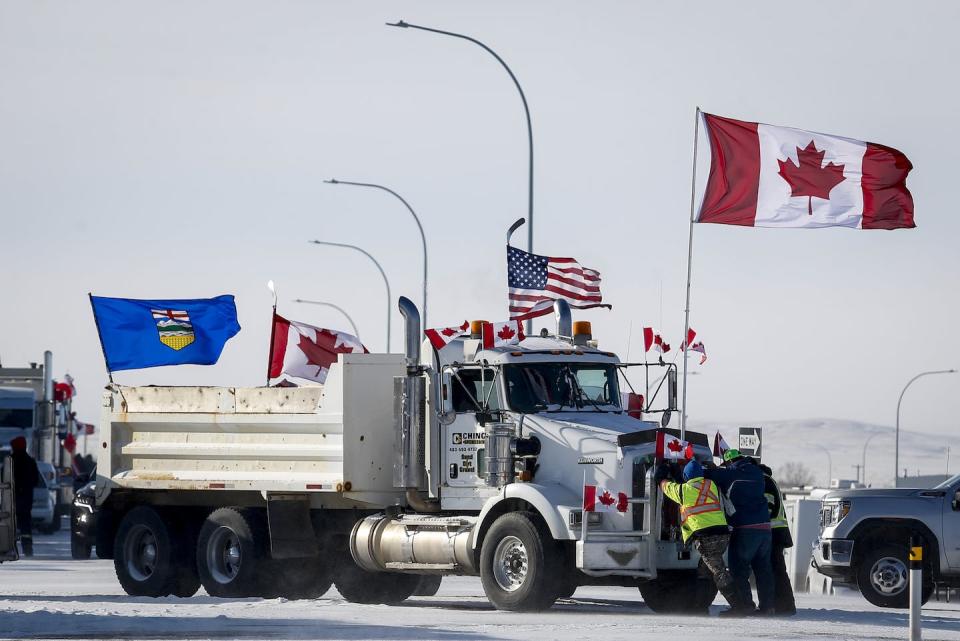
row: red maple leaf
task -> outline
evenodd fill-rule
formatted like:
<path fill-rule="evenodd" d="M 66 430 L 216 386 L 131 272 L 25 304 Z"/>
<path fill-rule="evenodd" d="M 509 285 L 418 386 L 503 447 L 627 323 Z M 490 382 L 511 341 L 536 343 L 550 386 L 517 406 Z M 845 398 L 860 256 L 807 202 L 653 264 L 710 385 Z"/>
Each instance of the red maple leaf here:
<path fill-rule="evenodd" d="M 450 328 L 446 328 L 440 331 L 440 333 L 448 337 L 452 336 L 458 333 L 460 329 Z"/>
<path fill-rule="evenodd" d="M 791 197 L 808 196 L 808 214 L 812 216 L 812 197 L 828 199 L 830 191 L 837 185 L 846 179 L 843 175 L 844 165 L 831 162 L 824 166 L 822 164 L 826 150 L 818 151 L 812 139 L 804 149 L 797 148 L 799 165 L 794 164 L 791 158 L 786 161 L 778 160 L 780 168 L 778 173 L 791 186 Z"/>
<path fill-rule="evenodd" d="M 618 493 L 617 510 L 620 512 L 626 512 L 628 505 L 628 499 L 625 493 L 620 492 L 622 493 Z"/>
<path fill-rule="evenodd" d="M 680 441 L 675 439 L 667 444 L 668 449 L 672 450 L 674 452 L 680 452 L 683 448 L 683 447 Z"/>
<path fill-rule="evenodd" d="M 497 334 L 499 338 L 505 341 L 512 339 L 517 333 L 508 325 L 504 325 L 501 329 Z"/>
<path fill-rule="evenodd" d="M 317 342 L 312 341 L 309 337 L 301 333 L 298 345 L 299 349 L 306 355 L 307 364 L 318 366 L 318 375 L 321 370 L 329 369 L 333 362 L 337 360 L 336 350 L 335 352 L 336 335 L 326 331 L 322 330 L 317 332 Z"/>
<path fill-rule="evenodd" d="M 612 505 L 616 502 L 614 498 L 608 490 L 605 490 L 598 498 L 599 502 L 606 506 Z"/>

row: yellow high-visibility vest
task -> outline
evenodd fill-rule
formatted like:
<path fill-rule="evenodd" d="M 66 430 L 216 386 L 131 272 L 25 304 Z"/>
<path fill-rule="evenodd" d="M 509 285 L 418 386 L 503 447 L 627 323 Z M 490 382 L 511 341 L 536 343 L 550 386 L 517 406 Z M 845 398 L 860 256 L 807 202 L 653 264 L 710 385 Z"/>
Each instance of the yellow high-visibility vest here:
<path fill-rule="evenodd" d="M 720 500 L 720 491 L 715 483 L 702 477 L 696 477 L 682 484 L 666 480 L 661 482 L 661 489 L 666 497 L 680 505 L 682 538 L 685 542 L 697 531 L 712 527 L 728 525 Z"/>
<path fill-rule="evenodd" d="M 771 528 L 788 528 L 788 523 L 785 512 L 783 497 L 782 493 L 776 481 L 771 478 L 771 480 L 780 498 L 780 505 L 778 514 L 775 516 L 771 516 Z M 768 504 L 768 508 L 772 508 L 776 501 L 775 497 L 768 493 L 764 493 Z"/>

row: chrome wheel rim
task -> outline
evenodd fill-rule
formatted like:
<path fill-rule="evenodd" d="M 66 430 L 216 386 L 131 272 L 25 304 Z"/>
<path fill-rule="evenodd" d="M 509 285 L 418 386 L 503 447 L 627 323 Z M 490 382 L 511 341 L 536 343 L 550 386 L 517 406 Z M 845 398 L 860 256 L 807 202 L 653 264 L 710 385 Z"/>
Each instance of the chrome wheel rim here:
<path fill-rule="evenodd" d="M 906 565 L 900 559 L 893 557 L 883 557 L 874 563 L 870 572 L 871 583 L 875 591 L 886 596 L 893 596 L 902 592 L 908 584 Z"/>
<path fill-rule="evenodd" d="M 523 585 L 529 570 L 529 563 L 528 554 L 524 544 L 517 536 L 506 536 L 498 543 L 493 556 L 493 575 L 500 588 L 508 592 L 516 591 Z"/>
<path fill-rule="evenodd" d="M 124 555 L 128 574 L 135 580 L 141 582 L 149 580 L 156 569 L 158 552 L 156 536 L 150 528 L 145 525 L 139 524 L 132 527 L 126 539 L 124 548 Z"/>
<path fill-rule="evenodd" d="M 242 553 L 239 538 L 233 530 L 225 526 L 221 526 L 210 537 L 207 547 L 207 566 L 212 577 L 220 584 L 227 584 L 233 581 L 239 574 L 242 562 Z"/>

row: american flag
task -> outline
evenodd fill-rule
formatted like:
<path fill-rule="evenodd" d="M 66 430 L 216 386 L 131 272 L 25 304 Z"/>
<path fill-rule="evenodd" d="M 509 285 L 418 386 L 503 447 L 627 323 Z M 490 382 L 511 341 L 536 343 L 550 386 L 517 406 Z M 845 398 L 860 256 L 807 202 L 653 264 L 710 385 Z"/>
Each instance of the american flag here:
<path fill-rule="evenodd" d="M 600 272 L 580 266 L 576 259 L 541 256 L 507 246 L 510 320 L 524 320 L 548 314 L 552 311 L 553 301 L 559 299 L 567 301 L 571 307 L 582 309 L 612 306 L 602 303 Z"/>

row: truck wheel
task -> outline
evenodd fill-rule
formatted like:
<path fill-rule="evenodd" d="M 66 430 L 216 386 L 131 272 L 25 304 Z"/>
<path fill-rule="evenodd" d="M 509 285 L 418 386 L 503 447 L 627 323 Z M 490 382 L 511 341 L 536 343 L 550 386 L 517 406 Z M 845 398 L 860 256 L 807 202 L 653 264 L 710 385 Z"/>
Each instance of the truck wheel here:
<path fill-rule="evenodd" d="M 701 577 L 694 571 L 662 572 L 657 579 L 641 582 L 638 587 L 644 603 L 656 613 L 697 614 L 705 614 L 716 597 L 717 589 L 712 579 L 708 577 Z"/>
<path fill-rule="evenodd" d="M 413 596 L 423 596 L 430 597 L 436 595 L 440 587 L 442 579 L 442 575 L 420 575 L 419 582 Z"/>
<path fill-rule="evenodd" d="M 277 596 L 289 599 L 314 599 L 323 596 L 333 584 L 332 573 L 328 565 L 319 558 L 278 559 L 267 561 L 265 574 L 273 576 L 275 585 L 269 590 L 269 594 L 263 594 L 267 598 L 273 598 Z"/>
<path fill-rule="evenodd" d="M 261 595 L 256 573 L 263 557 L 261 543 L 253 534 L 258 528 L 253 516 L 247 511 L 229 507 L 216 509 L 205 520 L 199 534 L 196 550 L 196 563 L 201 583 L 210 596 L 229 598 Z"/>
<path fill-rule="evenodd" d="M 90 545 L 82 542 L 75 537 L 71 537 L 71 558 L 78 560 L 85 560 L 90 558 L 92 550 Z"/>
<path fill-rule="evenodd" d="M 401 602 L 413 595 L 420 583 L 420 575 L 388 572 L 369 572 L 357 566 L 350 555 L 346 552 L 346 558 L 342 559 L 335 569 L 333 581 L 339 593 L 349 602 L 365 604 L 392 604 Z"/>
<path fill-rule="evenodd" d="M 498 517 L 487 533 L 482 543 L 480 574 L 486 596 L 497 609 L 513 611 L 534 611 L 547 609 L 552 606 L 562 588 L 562 574 L 555 543 L 549 533 L 538 528 L 532 514 L 524 512 L 511 512 Z"/>
<path fill-rule="evenodd" d="M 861 559 L 856 570 L 858 588 L 865 599 L 876 606 L 890 608 L 909 608 L 909 568 L 905 546 L 886 545 L 870 551 Z M 929 569 L 924 567 L 921 602 L 925 604 L 932 594 L 934 587 Z"/>
<path fill-rule="evenodd" d="M 178 573 L 176 557 L 169 530 L 164 522 L 154 509 L 146 506 L 138 506 L 129 511 L 124 517 L 117 530 L 114 545 L 114 563 L 116 574 L 121 585 L 128 595 L 135 596 L 161 597 L 170 594 Z"/>

